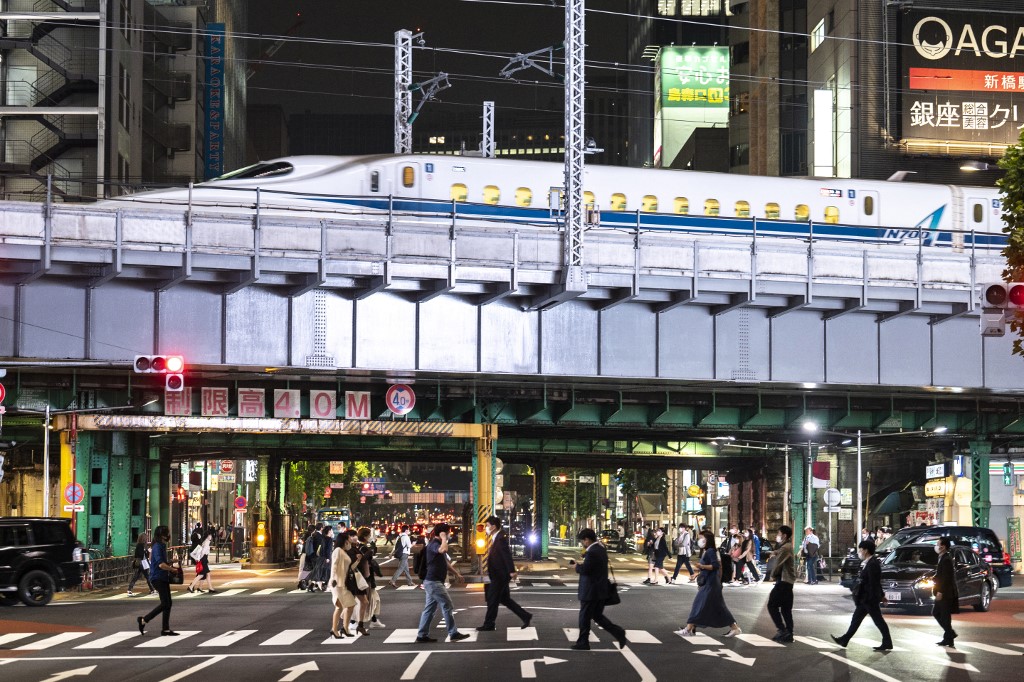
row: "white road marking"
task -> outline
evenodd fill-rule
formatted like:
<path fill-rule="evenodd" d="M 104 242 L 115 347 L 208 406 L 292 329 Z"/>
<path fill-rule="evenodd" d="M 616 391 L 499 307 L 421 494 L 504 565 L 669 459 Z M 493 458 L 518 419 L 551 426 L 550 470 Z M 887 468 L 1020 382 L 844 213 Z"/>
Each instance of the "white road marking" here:
<path fill-rule="evenodd" d="M 128 599 L 132 597 L 125 593 L 121 593 L 116 595 L 102 598 L 101 600 L 117 600 Z M 147 595 L 139 595 L 142 596 L 149 596 Z"/>
<path fill-rule="evenodd" d="M 236 631 L 229 631 L 221 635 L 201 643 L 197 646 L 204 647 L 213 647 L 228 646 L 234 644 L 251 635 L 258 631 L 255 630 L 240 630 Z"/>
<path fill-rule="evenodd" d="M 563 632 L 564 632 L 568 641 L 573 642 L 577 642 L 579 637 L 579 628 L 563 628 Z M 599 643 L 600 641 L 592 629 L 589 635 L 589 643 Z"/>
<path fill-rule="evenodd" d="M 430 652 L 420 652 L 413 660 L 403 673 L 400 679 L 403 680 L 414 680 L 420 670 L 426 662 L 430 655 Z"/>
<path fill-rule="evenodd" d="M 642 682 L 656 682 L 656 678 L 653 674 L 628 646 L 620 650 L 624 658 L 627 660 L 640 676 Z"/>
<path fill-rule="evenodd" d="M 256 592 L 251 596 L 262 596 L 272 594 L 276 592 L 280 591 L 284 588 L 268 588 Z"/>
<path fill-rule="evenodd" d="M 18 647 L 14 650 L 42 650 L 89 635 L 89 632 L 65 632 L 28 644 Z"/>
<path fill-rule="evenodd" d="M 538 641 L 539 639 L 538 633 L 536 627 L 531 626 L 526 628 L 512 627 L 507 627 L 507 642 Z"/>
<path fill-rule="evenodd" d="M 818 638 L 806 636 L 794 636 L 794 640 L 801 643 L 811 646 L 817 649 L 831 650 L 832 649 L 840 649 L 839 645 L 829 642 L 823 640 Z"/>
<path fill-rule="evenodd" d="M 183 630 L 178 632 L 178 636 L 174 637 L 162 636 L 151 639 L 137 645 L 135 648 L 164 648 L 192 636 L 200 633 L 202 631 L 187 631 Z"/>
<path fill-rule="evenodd" d="M 102 649 L 136 637 L 141 637 L 140 633 L 136 630 L 132 631 L 123 631 L 89 642 L 76 646 L 75 649 Z"/>
<path fill-rule="evenodd" d="M 219 662 L 225 658 L 225 656 L 213 656 L 213 657 L 186 670 L 164 679 L 160 682 L 176 682 L 182 679 L 187 679 L 195 673 Z"/>
<path fill-rule="evenodd" d="M 416 589 L 416 585 L 403 585 L 398 587 L 397 588 L 398 591 L 407 590 L 412 590 Z"/>
<path fill-rule="evenodd" d="M 231 596 L 242 593 L 248 591 L 244 588 L 236 588 L 227 590 L 218 591 L 212 596 L 218 597 Z"/>
<path fill-rule="evenodd" d="M 14 633 L 9 633 L 0 635 L 0 645 L 7 644 L 13 642 L 32 636 L 37 633 L 22 633 L 16 632 Z"/>
<path fill-rule="evenodd" d="M 756 647 L 769 648 L 784 648 L 784 645 L 777 643 L 762 636 L 754 634 L 738 634 L 736 638 Z"/>
<path fill-rule="evenodd" d="M 630 645 L 635 644 L 662 644 L 659 640 L 646 630 L 626 630 L 627 639 Z"/>
<path fill-rule="evenodd" d="M 418 635 L 418 630 L 414 628 L 409 629 L 396 629 L 384 640 L 384 644 L 409 644 L 414 643 Z"/>
<path fill-rule="evenodd" d="M 346 636 L 341 639 L 337 639 L 330 635 L 322 644 L 325 645 L 350 645 L 363 636 L 359 633 L 353 631 L 352 636 Z"/>
<path fill-rule="evenodd" d="M 956 647 L 965 646 L 963 647 L 973 648 L 988 652 L 1006 656 L 1020 656 L 1024 655 L 1024 652 L 1020 652 L 988 644 L 976 642 L 965 641 L 963 642 L 956 642 Z"/>
<path fill-rule="evenodd" d="M 304 636 L 312 631 L 312 629 L 286 629 L 260 644 L 260 646 L 283 646 L 292 644 L 300 639 Z"/>
<path fill-rule="evenodd" d="M 722 646 L 721 642 L 703 633 L 697 633 L 691 636 L 684 636 L 678 631 L 675 633 L 686 641 L 697 646 Z"/>
<path fill-rule="evenodd" d="M 977 668 L 969 663 L 955 661 L 948 659 L 944 659 L 926 656 L 922 658 L 930 662 L 953 668 L 960 669 L 971 672 L 980 672 Z"/>
<path fill-rule="evenodd" d="M 886 682 L 902 682 L 896 678 L 891 677 L 875 670 L 870 667 L 848 659 L 845 657 L 829 652 L 821 652 L 822 655 L 845 664 L 849 666 L 871 675 Z"/>
<path fill-rule="evenodd" d="M 851 643 L 855 643 L 864 646 L 872 648 L 879 646 L 880 642 L 866 638 L 856 637 L 850 640 Z M 891 650 L 897 652 L 904 652 L 908 651 L 907 649 L 895 646 Z"/>

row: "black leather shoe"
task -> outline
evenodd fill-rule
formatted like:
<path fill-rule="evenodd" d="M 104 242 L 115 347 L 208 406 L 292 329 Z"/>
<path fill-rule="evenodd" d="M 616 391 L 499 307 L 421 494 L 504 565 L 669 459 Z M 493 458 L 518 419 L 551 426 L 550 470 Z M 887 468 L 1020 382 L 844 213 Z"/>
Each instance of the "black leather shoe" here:
<path fill-rule="evenodd" d="M 415 641 L 418 643 L 434 643 L 438 641 L 436 638 L 426 637 L 417 637 Z"/>
<path fill-rule="evenodd" d="M 145 633 L 146 622 L 144 617 L 139 616 L 141 617 L 137 617 L 138 628 L 140 632 L 144 637 Z"/>
<path fill-rule="evenodd" d="M 585 643 L 576 643 L 569 648 L 572 650 L 590 650 L 589 644 Z"/>
<path fill-rule="evenodd" d="M 874 651 L 888 651 L 893 649 L 892 643 L 883 643 L 878 646 L 873 648 Z"/>
<path fill-rule="evenodd" d="M 616 638 L 619 645 L 620 649 L 624 649 L 629 643 L 626 636 L 625 631 L 621 636 Z"/>
<path fill-rule="evenodd" d="M 468 639 L 471 636 L 467 633 L 458 633 L 449 637 L 451 642 L 456 642 Z"/>
<path fill-rule="evenodd" d="M 783 633 L 776 641 L 780 643 L 792 643 L 794 640 L 793 633 L 787 630 L 783 632 Z"/>
<path fill-rule="evenodd" d="M 529 627 L 532 620 L 533 615 L 532 614 L 528 614 L 526 618 L 522 621 L 521 629 L 525 629 Z"/>
<path fill-rule="evenodd" d="M 161 636 L 179 636 L 179 633 L 175 632 L 171 630 L 164 630 L 162 631 L 161 632 Z"/>
<path fill-rule="evenodd" d="M 481 626 L 476 628 L 476 631 L 480 632 L 491 631 L 495 631 L 496 628 L 493 626 Z"/>
<path fill-rule="evenodd" d="M 830 635 L 831 638 L 835 643 L 844 648 L 846 648 L 848 644 L 847 640 L 842 637 L 837 637 L 833 635 Z"/>

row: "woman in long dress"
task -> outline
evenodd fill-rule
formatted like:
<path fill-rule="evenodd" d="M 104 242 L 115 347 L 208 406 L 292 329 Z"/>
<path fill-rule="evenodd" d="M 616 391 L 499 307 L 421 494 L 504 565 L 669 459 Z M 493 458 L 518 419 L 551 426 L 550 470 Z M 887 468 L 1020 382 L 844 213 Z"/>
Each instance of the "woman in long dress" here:
<path fill-rule="evenodd" d="M 330 586 L 334 608 L 331 633 L 335 639 L 354 636 L 348 631 L 348 622 L 356 602 L 355 596 L 349 591 L 347 581 L 351 560 L 348 551 L 350 547 L 350 537 L 344 533 L 339 533 L 334 539 L 332 557 L 330 565 Z M 343 626 L 339 633 L 339 620 Z"/>
<path fill-rule="evenodd" d="M 725 603 L 722 588 L 720 569 L 721 565 L 718 554 L 715 549 L 715 536 L 709 531 L 705 530 L 699 535 L 698 546 L 702 554 L 700 561 L 695 565 L 698 570 L 698 591 L 693 603 L 686 625 L 679 633 L 684 636 L 694 636 L 697 626 L 710 627 L 730 627 L 724 637 L 734 637 L 742 632 Z"/>

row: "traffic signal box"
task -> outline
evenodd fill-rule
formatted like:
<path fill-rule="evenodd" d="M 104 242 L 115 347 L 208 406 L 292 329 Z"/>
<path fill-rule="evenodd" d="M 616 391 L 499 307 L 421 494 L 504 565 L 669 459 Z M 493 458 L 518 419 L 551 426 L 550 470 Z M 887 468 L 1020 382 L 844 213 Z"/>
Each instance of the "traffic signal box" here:
<path fill-rule="evenodd" d="M 261 520 L 257 522 L 255 538 L 255 543 L 257 547 L 267 547 L 268 536 L 265 521 Z"/>
<path fill-rule="evenodd" d="M 1001 337 L 1005 335 L 1006 322 L 1013 313 L 1007 312 L 1024 310 L 1024 282 L 1001 282 L 985 285 L 982 290 L 981 335 L 988 337 Z"/>
<path fill-rule="evenodd" d="M 1003 481 L 1004 485 L 1011 486 L 1015 484 L 1014 477 L 1014 466 L 1011 462 L 1007 462 L 1003 464 Z"/>
<path fill-rule="evenodd" d="M 487 543 L 487 538 L 485 530 L 485 525 L 479 522 L 476 526 L 476 530 L 475 545 L 477 554 L 485 554 Z"/>
<path fill-rule="evenodd" d="M 184 360 L 182 356 L 172 355 L 136 355 L 133 368 L 135 373 L 152 374 L 161 374 L 165 376 L 165 391 L 179 392 L 184 390 Z"/>

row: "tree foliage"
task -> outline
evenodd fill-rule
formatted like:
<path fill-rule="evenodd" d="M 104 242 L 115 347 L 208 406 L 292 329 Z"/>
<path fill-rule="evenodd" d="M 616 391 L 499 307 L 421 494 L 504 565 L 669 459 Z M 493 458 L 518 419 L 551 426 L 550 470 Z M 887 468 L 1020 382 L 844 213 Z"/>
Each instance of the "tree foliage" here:
<path fill-rule="evenodd" d="M 1020 144 L 1009 147 L 999 164 L 1006 174 L 996 183 L 1002 194 L 1002 217 L 1005 223 L 1003 231 L 1008 237 L 1008 243 L 1002 252 L 1007 261 L 1003 274 L 1004 281 L 1011 282 L 1024 280 L 1024 133 Z M 1024 345 L 1021 340 L 1024 336 L 1024 320 L 1013 311 L 1009 311 L 1010 331 L 1017 337 L 1013 343 L 1013 353 L 1019 355 L 1024 355 Z"/>
<path fill-rule="evenodd" d="M 288 466 L 287 501 L 294 510 L 301 510 L 304 494 L 308 507 L 314 510 L 324 506 L 353 508 L 358 506 L 361 493 L 361 483 L 364 478 L 384 475 L 383 465 L 357 461 L 346 461 L 344 473 L 340 475 L 330 475 L 328 461 L 294 461 Z M 325 489 L 333 482 L 344 482 L 344 489 L 333 489 L 330 499 L 324 497 Z"/>

